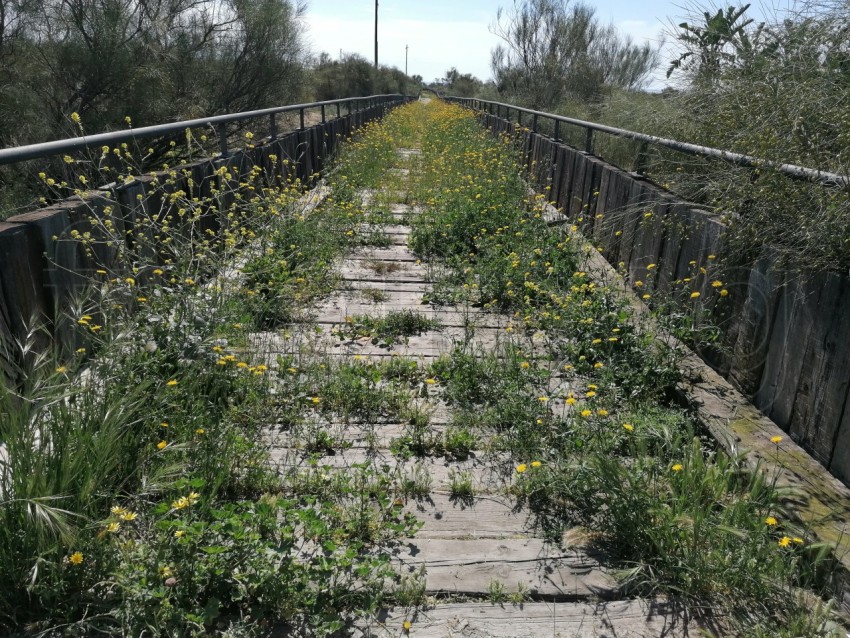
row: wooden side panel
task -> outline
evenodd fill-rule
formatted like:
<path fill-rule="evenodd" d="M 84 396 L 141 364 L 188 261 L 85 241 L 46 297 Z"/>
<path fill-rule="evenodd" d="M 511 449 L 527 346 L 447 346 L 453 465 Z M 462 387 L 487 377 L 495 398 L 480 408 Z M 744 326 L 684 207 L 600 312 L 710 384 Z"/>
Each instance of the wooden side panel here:
<path fill-rule="evenodd" d="M 37 228 L 31 225 L 0 222 L 0 284 L 4 296 L 0 300 L 0 317 L 14 339 L 23 342 L 27 340 L 31 330 L 49 321 L 49 303 L 45 295 L 41 242 Z M 43 332 L 36 331 L 33 335 L 37 346 L 45 347 L 46 343 Z"/>

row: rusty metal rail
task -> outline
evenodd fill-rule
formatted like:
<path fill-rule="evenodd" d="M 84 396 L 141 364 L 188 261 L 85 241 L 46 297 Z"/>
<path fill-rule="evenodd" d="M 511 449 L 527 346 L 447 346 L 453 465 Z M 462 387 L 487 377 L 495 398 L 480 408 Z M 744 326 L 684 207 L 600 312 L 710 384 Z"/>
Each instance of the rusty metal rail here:
<path fill-rule="evenodd" d="M 194 128 L 209 128 L 214 130 L 219 140 L 219 153 L 225 158 L 228 154 L 228 124 L 261 118 L 269 118 L 269 131 L 272 138 L 276 137 L 277 131 L 276 115 L 284 113 L 299 112 L 300 129 L 305 129 L 305 110 L 321 108 L 322 123 L 326 121 L 326 107 L 336 107 L 336 116 L 340 118 L 343 105 L 349 113 L 379 105 L 395 105 L 414 98 L 398 94 L 390 94 L 284 106 L 182 121 L 166 124 L 136 128 L 10 148 L 0 149 L 0 165 L 14 164 L 23 161 L 59 155 L 94 147 L 117 144 L 137 139 L 160 137 Z"/>
<path fill-rule="evenodd" d="M 530 127 L 536 133 L 539 119 L 554 121 L 554 139 L 560 139 L 560 126 L 564 124 L 581 128 L 585 131 L 585 140 L 584 151 L 592 154 L 594 131 L 640 142 L 644 145 L 652 145 L 670 149 L 686 154 L 716 159 L 735 165 L 756 168 L 770 168 L 789 177 L 811 181 L 834 187 L 850 187 L 850 177 L 831 172 L 791 164 L 775 162 L 748 155 L 645 134 L 615 127 L 525 108 L 509 104 L 472 98 L 446 97 L 447 101 L 458 103 L 469 108 L 509 119 L 515 113 L 518 124 L 523 125 L 523 115 L 531 116 Z"/>

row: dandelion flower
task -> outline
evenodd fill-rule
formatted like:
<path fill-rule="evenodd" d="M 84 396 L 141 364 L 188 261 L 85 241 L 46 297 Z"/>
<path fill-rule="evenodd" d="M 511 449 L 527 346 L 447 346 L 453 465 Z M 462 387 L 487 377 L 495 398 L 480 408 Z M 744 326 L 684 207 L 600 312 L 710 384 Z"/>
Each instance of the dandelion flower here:
<path fill-rule="evenodd" d="M 540 461 L 534 461 L 530 464 L 532 468 L 539 468 L 542 464 L 542 462 Z"/>
<path fill-rule="evenodd" d="M 769 526 L 776 526 L 778 522 L 776 518 L 772 516 L 769 516 L 765 518 L 764 523 Z"/>
<path fill-rule="evenodd" d="M 683 465 L 679 463 L 676 463 L 671 467 L 672 471 L 676 472 L 680 472 L 684 469 Z"/>
<path fill-rule="evenodd" d="M 173 533 L 176 538 L 180 538 L 184 536 L 185 532 L 184 530 L 177 530 Z"/>
<path fill-rule="evenodd" d="M 174 379 L 170 379 L 166 384 L 168 386 L 176 386 L 178 383 L 178 381 Z"/>
<path fill-rule="evenodd" d="M 74 565 L 80 565 L 84 560 L 84 554 L 78 551 L 74 551 L 68 558 L 68 562 Z"/>
<path fill-rule="evenodd" d="M 528 469 L 526 464 L 524 463 L 523 463 L 516 466 L 516 472 L 521 474 L 522 473 L 523 473 Z"/>
<path fill-rule="evenodd" d="M 161 441 L 157 443 L 156 448 L 160 450 L 164 449 L 168 445 L 167 441 L 163 440 L 161 440 Z"/>
<path fill-rule="evenodd" d="M 311 401 L 314 405 L 318 405 L 321 401 L 321 398 L 317 396 L 311 397 Z"/>
<path fill-rule="evenodd" d="M 631 432 L 634 430 L 634 426 L 632 424 L 628 423 L 624 423 L 622 427 L 629 432 Z"/>
<path fill-rule="evenodd" d="M 437 380 L 434 378 L 427 378 L 426 380 L 425 378 L 425 383 L 429 385 L 433 385 L 437 384 Z"/>
<path fill-rule="evenodd" d="M 136 512 L 130 511 L 125 510 L 119 514 L 119 518 L 124 521 L 132 521 L 136 519 L 138 515 Z"/>
<path fill-rule="evenodd" d="M 701 295 L 701 293 L 697 291 L 695 291 L 690 294 L 690 298 L 693 299 L 699 298 Z"/>
<path fill-rule="evenodd" d="M 539 398 L 538 396 L 538 401 L 542 403 L 545 403 L 549 401 L 549 397 L 545 396 L 540 396 Z"/>
<path fill-rule="evenodd" d="M 60 366 L 55 369 L 56 373 L 61 373 L 59 374 L 65 373 L 69 370 L 68 369 L 66 366 Z"/>
<path fill-rule="evenodd" d="M 407 620 L 405 620 L 402 624 L 402 626 L 403 630 L 409 632 L 412 626 L 412 625 L 411 621 Z"/>
<path fill-rule="evenodd" d="M 772 443 L 776 444 L 778 445 L 783 439 L 783 437 L 781 436 L 775 436 L 770 439 Z"/>
<path fill-rule="evenodd" d="M 788 536 L 784 536 L 778 541 L 778 545 L 781 547 L 788 547 L 791 543 L 792 539 Z"/>
<path fill-rule="evenodd" d="M 588 417 L 592 415 L 592 411 L 588 409 L 586 409 L 581 411 L 581 416 L 586 417 Z"/>
<path fill-rule="evenodd" d="M 105 527 L 105 531 L 109 533 L 116 533 L 120 530 L 121 526 L 119 522 L 109 522 Z"/>

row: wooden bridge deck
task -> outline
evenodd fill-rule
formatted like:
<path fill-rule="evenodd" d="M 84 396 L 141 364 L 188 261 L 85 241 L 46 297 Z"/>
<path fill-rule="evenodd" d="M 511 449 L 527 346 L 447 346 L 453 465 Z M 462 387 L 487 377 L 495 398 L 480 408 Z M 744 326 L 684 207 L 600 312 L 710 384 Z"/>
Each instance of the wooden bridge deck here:
<path fill-rule="evenodd" d="M 320 468 L 328 474 L 364 464 L 391 469 L 397 476 L 427 478 L 428 493 L 405 499 L 404 508 L 424 523 L 416 536 L 403 541 L 393 557 L 400 572 L 413 578 L 423 572 L 425 604 L 393 609 L 358 625 L 357 636 L 486 637 L 529 636 L 645 637 L 693 635 L 712 624 L 708 619 L 696 620 L 668 601 L 635 599 L 623 595 L 610 560 L 586 542 L 580 529 L 562 549 L 541 539 L 528 512 L 520 508 L 508 489 L 517 476 L 512 462 L 502 454 L 483 453 L 487 440 L 466 461 L 452 461 L 441 457 L 405 458 L 389 451 L 390 442 L 405 432 L 406 424 L 338 421 L 321 425 L 351 447 L 319 460 Z M 385 229 L 392 241 L 388 248 L 358 250 L 340 265 L 341 287 L 315 311 L 315 320 L 284 340 L 277 334 L 257 334 L 252 337 L 273 360 L 278 354 L 309 358 L 368 361 L 403 356 L 427 363 L 448 352 L 465 337 L 486 350 L 511 337 L 505 330 L 510 318 L 468 306 L 434 306 L 423 303 L 423 295 L 432 290 L 433 274 L 406 247 L 409 228 L 404 222 L 417 211 L 401 202 L 394 206 L 395 222 Z M 368 337 L 344 342 L 331 334 L 355 313 L 382 316 L 401 309 L 440 320 L 439 328 L 390 347 L 373 344 Z M 308 466 L 310 461 L 293 433 L 269 431 L 274 444 L 273 456 L 282 474 Z M 417 401 L 417 407 L 430 414 L 433 431 L 443 431 L 451 421 L 453 411 L 442 399 L 438 385 Z M 471 482 L 474 496 L 453 496 L 452 480 L 460 474 Z M 370 302 L 363 290 L 380 290 L 381 302 Z M 552 410 L 565 409 L 563 402 L 553 402 Z M 323 329 L 317 337 L 315 325 Z"/>

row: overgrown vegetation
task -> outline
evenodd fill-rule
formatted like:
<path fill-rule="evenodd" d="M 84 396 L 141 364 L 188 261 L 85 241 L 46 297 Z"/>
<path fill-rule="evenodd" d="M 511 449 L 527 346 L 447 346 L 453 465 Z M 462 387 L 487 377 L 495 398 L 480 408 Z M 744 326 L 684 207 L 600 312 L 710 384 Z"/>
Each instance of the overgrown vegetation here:
<path fill-rule="evenodd" d="M 515 0 L 509 12 L 499 9 L 493 31 L 503 42 L 492 51 L 492 66 L 498 91 L 513 101 L 517 100 L 537 110 L 551 110 L 567 99 L 589 102 L 599 101 L 607 90 L 616 87 L 630 89 L 640 89 L 657 63 L 658 52 L 648 44 L 635 45 L 630 37 L 621 35 L 613 25 L 603 26 L 595 16 L 595 10 L 589 5 L 580 2 L 571 4 L 566 0 Z"/>
<path fill-rule="evenodd" d="M 814 541 L 784 512 L 782 494 L 759 472 L 750 473 L 741 459 L 726 457 L 666 395 L 677 378 L 674 353 L 657 344 L 616 293 L 588 277 L 583 249 L 566 227 L 549 228 L 543 219 L 543 199 L 529 198 L 517 167 L 517 156 L 511 138 L 493 139 L 478 129 L 472 115 L 454 107 L 438 106 L 440 117 L 424 132 L 421 173 L 416 196 L 428 207 L 415 221 L 411 245 L 426 259 L 440 259 L 452 267 L 449 277 L 461 298 L 473 304 L 504 311 L 512 318 L 495 350 L 483 349 L 469 341 L 433 364 L 429 372 L 454 410 L 454 422 L 477 436 L 492 451 L 511 456 L 516 479 L 510 491 L 534 513 L 542 533 L 553 542 L 602 546 L 622 563 L 625 589 L 637 595 L 665 594 L 694 605 L 723 610 L 735 635 L 794 635 L 804 624 L 809 635 L 831 635 L 825 610 L 833 589 L 830 549 Z M 461 473 L 452 475 L 452 493 L 466 499 L 473 488 Z M 807 588 L 823 596 L 822 607 L 812 611 L 813 600 L 797 594 Z"/>
<path fill-rule="evenodd" d="M 80 345 L 74 354 L 23 357 L 18 386 L 4 393 L 0 474 L 0 625 L 11 630 L 33 629 L 48 635 L 250 635 L 280 627 L 300 635 L 330 635 L 392 602 L 419 605 L 425 597 L 421 577 L 398 581 L 389 558 L 392 545 L 418 528 L 403 500 L 428 497 L 433 483 L 423 456 L 440 455 L 458 461 L 485 455 L 509 468 L 508 492 L 531 511 L 540 533 L 552 543 L 603 547 L 623 569 L 622 580 L 629 595 L 672 597 L 692 607 L 719 610 L 735 635 L 831 635 L 832 555 L 789 518 L 776 487 L 737 458 L 727 458 L 666 395 L 677 378 L 675 353 L 658 344 L 621 298 L 589 274 L 587 250 L 568 227 L 547 225 L 545 195 L 529 196 L 513 138 L 493 139 L 461 108 L 436 102 L 403 107 L 348 145 L 319 205 L 305 209 L 298 184 L 280 184 L 259 167 L 241 184 L 222 166 L 208 198 L 175 191 L 181 175 L 172 169 L 156 177 L 171 206 L 166 214 L 139 218 L 130 250 L 94 273 L 90 292 L 68 314 Z M 414 219 L 410 245 L 441 281 L 431 303 L 445 299 L 505 316 L 491 343 L 482 341 L 471 319 L 451 352 L 426 366 L 400 356 L 383 361 L 304 356 L 304 346 L 322 341 L 323 329 L 294 321 L 334 285 L 333 263 L 349 249 L 373 242 L 375 226 L 389 220 L 384 205 L 399 194 L 399 171 L 405 163 L 410 172 L 401 195 L 424 209 Z M 419 313 L 354 316 L 340 328 L 385 343 L 439 327 Z M 388 446 L 406 467 L 374 463 L 332 464 L 349 448 L 353 424 L 377 448 L 376 424 L 392 422 L 404 427 Z M 107 216 L 92 216 L 93 234 L 59 239 L 79 242 L 91 253 L 124 237 Z M 474 474 L 463 467 L 449 471 L 449 497 L 467 505 L 479 494 Z M 418 400 L 442 400 L 452 409 L 449 427 L 439 432 Z M 525 601 L 530 593 L 492 582 L 492 601 Z M 207 230 L 201 211 L 212 205 L 229 223 Z M 271 457 L 271 434 L 288 440 L 287 458 Z M 396 181 L 385 200 L 374 192 L 391 174 Z M 417 146 L 422 153 L 401 158 L 397 148 Z"/>
<path fill-rule="evenodd" d="M 365 467 L 353 469 L 330 485 L 314 465 L 295 472 L 278 472 L 270 459 L 267 423 L 308 427 L 313 416 L 327 411 L 355 418 L 404 410 L 403 393 L 391 388 L 352 394 L 366 377 L 342 366 L 329 377 L 324 365 L 298 367 L 297 362 L 274 358 L 262 347 L 250 347 L 252 322 L 264 326 L 289 320 L 326 289 L 333 259 L 359 242 L 369 216 L 352 200 L 349 179 L 341 174 L 328 185 L 329 196 L 317 207 L 306 208 L 298 184 L 278 181 L 257 166 L 239 183 L 224 165 L 204 198 L 178 188 L 184 175 L 173 170 L 159 175 L 148 192 L 150 208 L 136 218 L 131 243 L 111 215 L 92 211 L 90 233 L 58 237 L 54 240 L 78 246 L 97 264 L 88 291 L 67 311 L 75 352 L 60 348 L 42 354 L 29 342 L 14 387 L 4 385 L 0 399 L 0 528 L 0 626 L 9 631 L 32 630 L 48 635 L 250 635 L 284 625 L 299 635 L 328 635 L 380 606 L 395 575 L 386 547 L 417 529 L 415 519 L 403 514 L 393 499 L 404 490 L 395 476 Z M 381 129 L 371 126 L 347 154 L 371 158 L 384 142 Z M 330 434 L 316 430 L 303 449 L 308 456 L 336 444 Z M 356 172 L 358 182 L 378 179 L 381 166 Z M 227 218 L 227 225 L 210 226 L 209 209 Z"/>

